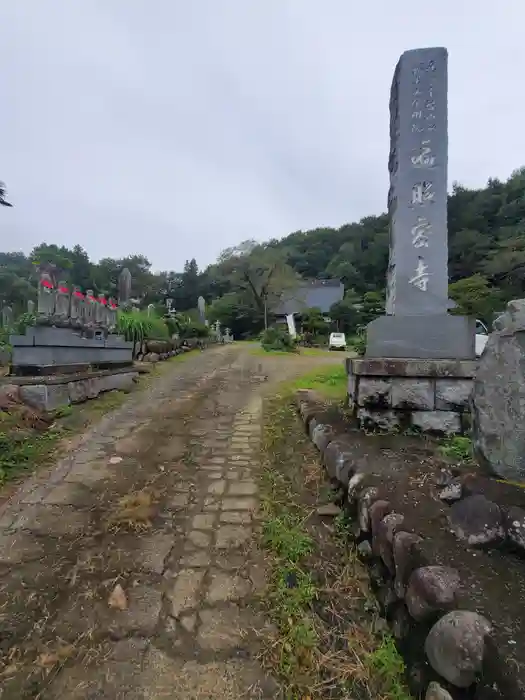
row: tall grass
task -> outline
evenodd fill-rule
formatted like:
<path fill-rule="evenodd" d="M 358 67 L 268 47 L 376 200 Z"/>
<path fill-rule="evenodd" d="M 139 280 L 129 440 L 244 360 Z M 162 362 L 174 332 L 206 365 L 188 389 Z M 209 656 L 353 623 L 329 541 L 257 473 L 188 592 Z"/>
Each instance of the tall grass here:
<path fill-rule="evenodd" d="M 119 312 L 117 320 L 117 329 L 120 334 L 124 336 L 127 341 L 136 342 L 141 342 L 147 339 L 156 340 L 164 340 L 169 339 L 170 335 L 167 325 L 162 319 L 152 316 L 148 316 L 146 312 Z"/>

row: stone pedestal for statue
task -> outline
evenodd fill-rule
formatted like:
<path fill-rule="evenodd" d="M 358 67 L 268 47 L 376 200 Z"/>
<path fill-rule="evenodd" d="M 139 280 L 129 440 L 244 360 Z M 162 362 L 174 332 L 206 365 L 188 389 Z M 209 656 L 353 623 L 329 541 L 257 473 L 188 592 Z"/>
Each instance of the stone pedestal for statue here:
<path fill-rule="evenodd" d="M 406 426 L 407 412 L 429 411 L 429 418 L 425 421 L 413 416 L 413 425 L 423 430 L 446 433 L 461 432 L 463 424 L 460 414 L 468 409 L 468 397 L 473 377 L 472 362 L 475 358 L 475 319 L 448 315 L 447 157 L 448 153 L 447 118 L 447 51 L 443 47 L 409 50 L 402 55 L 395 70 L 390 97 L 390 155 L 389 162 L 390 184 L 388 203 L 390 222 L 390 247 L 387 277 L 386 314 L 368 325 L 365 360 L 349 362 L 349 401 L 364 426 L 384 428 L 402 423 Z M 453 390 L 454 400 L 440 401 L 437 382 L 450 365 L 454 367 L 453 376 L 460 384 L 461 390 Z M 430 418 L 431 413 L 444 410 L 441 405 L 455 405 L 456 417 L 440 415 Z M 390 367 L 387 380 L 384 374 L 384 366 Z M 400 391 L 401 386 L 406 387 L 407 395 Z M 405 411 L 402 417 L 396 411 Z"/>

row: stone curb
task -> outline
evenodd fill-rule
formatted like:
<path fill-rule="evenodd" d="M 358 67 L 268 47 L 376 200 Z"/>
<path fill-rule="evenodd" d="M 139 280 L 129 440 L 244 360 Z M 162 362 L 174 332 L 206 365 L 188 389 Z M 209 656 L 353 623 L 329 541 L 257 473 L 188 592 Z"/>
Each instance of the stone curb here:
<path fill-rule="evenodd" d="M 83 402 L 96 398 L 101 394 L 111 390 L 131 391 L 138 376 L 138 372 L 131 369 L 130 371 L 78 380 L 62 384 L 36 384 L 19 386 L 19 395 L 24 404 L 41 411 L 53 411 L 62 406 Z"/>
<path fill-rule="evenodd" d="M 455 700 L 467 696 L 477 698 L 476 683 L 483 676 L 486 684 L 489 672 L 493 679 L 490 684 L 496 691 L 492 697 L 520 700 L 522 694 L 497 652 L 491 635 L 492 625 L 485 617 L 469 610 L 458 609 L 458 594 L 461 589 L 460 575 L 455 568 L 436 565 L 427 558 L 423 537 L 403 530 L 404 514 L 394 512 L 389 502 L 382 499 L 379 487 L 366 485 L 367 468 L 371 474 L 372 468 L 353 456 L 351 433 L 339 434 L 326 419 L 326 406 L 314 392 L 302 390 L 296 393 L 297 409 L 331 479 L 346 490 L 345 502 L 347 513 L 356 520 L 356 527 L 352 529 L 361 557 L 370 568 L 372 583 L 386 618 L 402 651 L 414 644 L 424 647 L 427 669 L 416 668 L 410 675 L 419 674 L 418 695 L 426 700 Z M 520 542 L 525 530 L 512 517 L 506 520 L 506 533 Z M 498 511 L 489 507 L 494 523 L 492 535 L 496 540 L 503 530 L 503 517 L 498 522 Z M 490 670 L 486 661 L 490 655 Z"/>

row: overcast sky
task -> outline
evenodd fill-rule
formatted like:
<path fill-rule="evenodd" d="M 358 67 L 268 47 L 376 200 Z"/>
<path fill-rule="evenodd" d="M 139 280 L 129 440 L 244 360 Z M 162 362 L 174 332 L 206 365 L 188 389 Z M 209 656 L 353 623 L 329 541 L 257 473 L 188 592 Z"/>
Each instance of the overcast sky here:
<path fill-rule="evenodd" d="M 201 267 L 213 261 L 222 249 L 248 238 L 263 240 L 318 226 L 336 226 L 385 210 L 388 186 L 388 99 L 393 70 L 399 55 L 406 49 L 444 44 L 449 50 L 450 181 L 481 187 L 491 175 L 505 178 L 525 161 L 524 0 L 440 0 L 428 3 L 405 0 L 7 0 L 0 3 L 0 175 L 16 208 L 0 210 L 0 250 L 26 250 L 41 242 L 83 246 L 94 259 L 143 252 L 157 269 L 181 269 L 184 260 L 195 256 Z"/>

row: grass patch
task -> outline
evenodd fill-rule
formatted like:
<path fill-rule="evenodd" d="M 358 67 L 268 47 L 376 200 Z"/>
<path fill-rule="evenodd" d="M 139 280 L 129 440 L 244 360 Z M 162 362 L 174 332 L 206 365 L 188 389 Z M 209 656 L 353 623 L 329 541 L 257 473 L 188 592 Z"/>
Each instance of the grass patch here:
<path fill-rule="evenodd" d="M 265 606 L 277 632 L 267 642 L 262 658 L 269 669 L 280 680 L 282 697 L 292 700 L 346 700 L 351 697 L 361 700 L 411 700 L 404 683 L 404 664 L 391 636 L 375 632 L 378 606 L 368 587 L 368 575 L 347 540 L 345 518 L 341 515 L 329 523 L 320 520 L 316 514 L 317 505 L 335 496 L 326 481 L 316 453 L 298 421 L 292 403 L 293 389 L 312 384 L 312 380 L 303 377 L 297 383 L 282 385 L 280 393 L 265 402 L 264 466 L 262 492 L 263 522 L 261 539 L 268 556 L 270 571 Z M 328 367 L 326 371 L 313 373 L 315 386 L 331 384 L 325 380 L 333 368 L 340 374 L 341 368 Z"/>
<path fill-rule="evenodd" d="M 446 458 L 456 462 L 466 463 L 473 460 L 473 455 L 472 440 L 467 436 L 451 436 L 451 437 L 443 439 L 439 447 L 439 452 Z"/>
<path fill-rule="evenodd" d="M 278 356 L 293 357 L 299 355 L 307 357 L 327 357 L 332 354 L 327 349 L 319 348 L 308 348 L 297 346 L 296 352 L 277 350 L 266 350 L 257 343 L 249 341 L 241 341 L 243 345 L 251 346 L 250 354 L 256 356 Z M 341 353 L 341 358 L 346 357 L 346 353 Z"/>
<path fill-rule="evenodd" d="M 79 414 L 79 417 L 84 419 L 84 426 L 88 425 L 91 421 L 91 417 L 96 417 L 104 415 L 109 412 L 118 408 L 124 403 L 130 392 L 115 390 L 114 391 L 106 392 L 97 398 L 82 405 L 79 409 L 82 408 L 83 414 Z M 142 385 L 139 381 L 139 387 Z"/>
<path fill-rule="evenodd" d="M 347 384 L 348 380 L 345 367 L 339 364 L 325 367 L 304 375 L 294 381 L 291 390 L 306 389 L 313 389 L 328 398 L 336 400 L 342 400 L 346 399 L 347 393 Z"/>
<path fill-rule="evenodd" d="M 328 356 L 331 354 L 327 348 L 312 348 L 302 347 L 300 350 L 300 354 L 306 356 L 319 357 Z M 344 357 L 343 353 L 340 354 Z"/>
<path fill-rule="evenodd" d="M 12 479 L 18 477 L 26 471 L 33 469 L 38 462 L 46 458 L 52 451 L 64 433 L 59 427 L 53 426 L 44 431 L 40 431 L 21 428 L 17 425 L 14 417 L 7 414 L 0 413 L 0 486 Z"/>
<path fill-rule="evenodd" d="M 250 354 L 254 356 L 273 356 L 293 357 L 298 354 L 291 351 L 276 350 L 270 349 L 267 350 L 261 346 L 256 346 L 251 349 Z"/>

